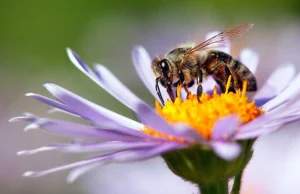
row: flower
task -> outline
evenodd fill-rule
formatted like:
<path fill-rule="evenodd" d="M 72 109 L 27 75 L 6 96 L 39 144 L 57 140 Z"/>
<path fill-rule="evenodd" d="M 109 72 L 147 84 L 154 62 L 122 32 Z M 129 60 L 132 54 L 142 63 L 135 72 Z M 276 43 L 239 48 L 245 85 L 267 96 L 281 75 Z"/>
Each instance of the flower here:
<path fill-rule="evenodd" d="M 169 101 L 163 107 L 156 101 L 156 110 L 135 95 L 125 86 L 104 66 L 96 64 L 94 70 L 89 68 L 73 50 L 67 49 L 68 56 L 74 65 L 97 84 L 137 114 L 138 121 L 127 118 L 103 107 L 95 104 L 53 83 L 46 83 L 45 88 L 58 100 L 53 100 L 41 95 L 30 93 L 26 95 L 44 103 L 59 111 L 82 118 L 91 124 L 81 124 L 69 121 L 47 118 L 43 118 L 27 113 L 23 116 L 13 118 L 9 121 L 23 121 L 31 123 L 25 127 L 25 131 L 33 129 L 40 128 L 46 131 L 75 139 L 74 143 L 66 144 L 56 144 L 31 150 L 18 151 L 18 155 L 29 155 L 44 151 L 57 150 L 67 152 L 93 152 L 97 151 L 106 153 L 99 156 L 47 170 L 38 172 L 29 171 L 23 174 L 28 177 L 38 177 L 62 170 L 73 168 L 68 177 L 70 183 L 84 173 L 98 166 L 113 162 L 126 162 L 143 160 L 162 155 L 170 169 L 176 174 L 190 181 L 200 183 L 205 181 L 212 182 L 221 177 L 232 177 L 239 173 L 246 165 L 250 159 L 252 154 L 251 148 L 254 140 L 260 136 L 275 131 L 285 124 L 300 119 L 298 98 L 300 94 L 300 75 L 294 77 L 295 70 L 292 64 L 285 64 L 275 70 L 268 80 L 250 101 L 245 94 L 246 86 L 235 94 L 231 93 L 217 94 L 216 84 L 210 77 L 203 85 L 205 93 L 201 98 L 201 104 L 197 101 L 195 95 L 187 96 L 177 87 L 177 98 L 174 103 Z M 156 99 L 158 99 L 155 89 L 155 80 L 151 70 L 151 59 L 144 48 L 137 46 L 133 51 L 133 57 L 134 65 L 141 79 Z M 254 73 L 258 63 L 258 55 L 250 49 L 245 49 L 241 52 L 240 59 Z M 218 164 L 221 168 L 215 169 L 216 165 L 210 167 L 206 166 L 211 163 Z M 161 90 L 164 99 L 168 98 L 167 92 Z M 194 175 L 200 173 L 204 178 Z M 79 137 L 82 141 L 76 141 Z"/>

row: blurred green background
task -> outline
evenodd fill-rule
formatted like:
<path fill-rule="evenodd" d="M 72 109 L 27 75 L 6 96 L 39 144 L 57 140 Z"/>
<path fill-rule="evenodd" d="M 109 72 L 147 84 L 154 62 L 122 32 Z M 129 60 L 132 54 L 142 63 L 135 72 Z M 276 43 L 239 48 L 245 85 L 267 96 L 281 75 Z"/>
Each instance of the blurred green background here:
<path fill-rule="evenodd" d="M 41 84 L 48 82 L 54 82 L 108 108 L 133 118 L 132 113 L 72 66 L 67 57 L 65 47 L 71 47 L 89 64 L 96 62 L 102 63 L 110 69 L 131 89 L 149 103 L 153 103 L 153 98 L 139 80 L 134 71 L 131 60 L 131 50 L 134 45 L 140 44 L 147 48 L 152 56 L 165 53 L 177 44 L 182 42 L 203 40 L 206 33 L 213 30 L 220 30 L 236 26 L 243 23 L 255 23 L 255 28 L 239 41 L 234 44 L 233 55 L 237 56 L 239 49 L 245 46 L 254 48 L 260 53 L 261 61 L 264 65 L 259 68 L 257 77 L 261 85 L 269 73 L 282 62 L 288 61 L 294 63 L 299 67 L 298 58 L 300 38 L 300 0 L 268 0 L 264 1 L 218 0 L 207 1 L 201 0 L 172 1 L 154 0 L 116 0 L 102 1 L 88 0 L 84 1 L 58 0 L 47 1 L 31 0 L 24 1 L 18 0 L 0 1 L 0 83 L 1 91 L 0 108 L 1 124 L 0 139 L 0 194 L 21 193 L 44 193 L 94 193 L 94 189 L 88 189 L 86 184 L 81 180 L 72 185 L 67 185 L 64 181 L 66 174 L 60 173 L 37 179 L 26 179 L 21 177 L 22 172 L 29 170 L 42 170 L 61 164 L 85 158 L 85 155 L 72 155 L 53 153 L 27 157 L 18 157 L 14 154 L 19 150 L 34 148 L 56 142 L 67 140 L 54 136 L 37 132 L 23 133 L 21 124 L 12 124 L 8 125 L 7 120 L 24 112 L 31 112 L 42 115 L 46 115 L 47 107 L 23 96 L 26 92 L 33 92 L 47 95 Z M 96 193 L 123 193 L 112 190 L 108 191 L 99 189 Z M 156 168 L 151 162 L 147 163 L 147 168 Z M 92 181 L 98 185 L 97 178 L 93 177 Z M 192 188 L 189 184 L 181 186 Z"/>

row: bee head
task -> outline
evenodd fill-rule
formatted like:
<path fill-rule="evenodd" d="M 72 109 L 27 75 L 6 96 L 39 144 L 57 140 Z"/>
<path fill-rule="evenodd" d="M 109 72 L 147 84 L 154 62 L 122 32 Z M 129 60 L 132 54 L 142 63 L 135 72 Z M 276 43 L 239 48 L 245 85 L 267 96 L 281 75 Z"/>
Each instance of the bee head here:
<path fill-rule="evenodd" d="M 155 58 L 152 62 L 152 69 L 157 79 L 159 79 L 162 86 L 165 87 L 166 87 L 172 83 L 171 65 L 171 63 L 168 59 L 162 58 L 164 59 Z"/>

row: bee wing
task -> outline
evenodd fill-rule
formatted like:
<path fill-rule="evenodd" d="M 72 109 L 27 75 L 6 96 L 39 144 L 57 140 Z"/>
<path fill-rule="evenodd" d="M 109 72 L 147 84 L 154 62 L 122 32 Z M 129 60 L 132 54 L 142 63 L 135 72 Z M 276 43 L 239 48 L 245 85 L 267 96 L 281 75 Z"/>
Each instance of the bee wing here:
<path fill-rule="evenodd" d="M 223 47 L 227 46 L 229 42 L 241 36 L 251 28 L 253 27 L 253 24 L 244 24 L 234 28 L 232 28 L 224 31 L 218 34 L 196 46 L 187 52 L 187 54 L 190 53 L 201 50 L 209 49 L 219 47 Z"/>

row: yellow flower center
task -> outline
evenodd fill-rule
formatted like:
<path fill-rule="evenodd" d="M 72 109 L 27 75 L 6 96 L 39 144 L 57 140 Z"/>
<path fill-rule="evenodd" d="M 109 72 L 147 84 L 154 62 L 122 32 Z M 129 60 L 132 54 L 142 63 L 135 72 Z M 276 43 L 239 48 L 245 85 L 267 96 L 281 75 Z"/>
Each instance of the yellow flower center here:
<path fill-rule="evenodd" d="M 185 100 L 182 100 L 180 96 L 180 85 L 177 89 L 177 99 L 173 102 L 168 100 L 164 106 L 160 106 L 157 100 L 156 103 L 156 110 L 160 116 L 167 120 L 170 124 L 180 123 L 184 123 L 188 124 L 191 128 L 198 132 L 204 138 L 209 140 L 211 137 L 213 128 L 217 120 L 225 116 L 232 114 L 238 115 L 240 120 L 243 124 L 255 119 L 263 113 L 262 109 L 256 106 L 254 101 L 249 102 L 246 95 L 247 83 L 245 80 L 243 84 L 242 91 L 238 90 L 234 93 L 228 91 L 231 82 L 231 77 L 229 77 L 226 87 L 225 93 L 217 94 L 216 86 L 212 95 L 203 93 L 198 102 L 197 95 L 193 94 L 189 94 Z M 145 127 L 144 132 L 151 135 L 164 138 L 175 141 L 184 142 L 184 140 L 160 133 L 148 127 Z"/>

